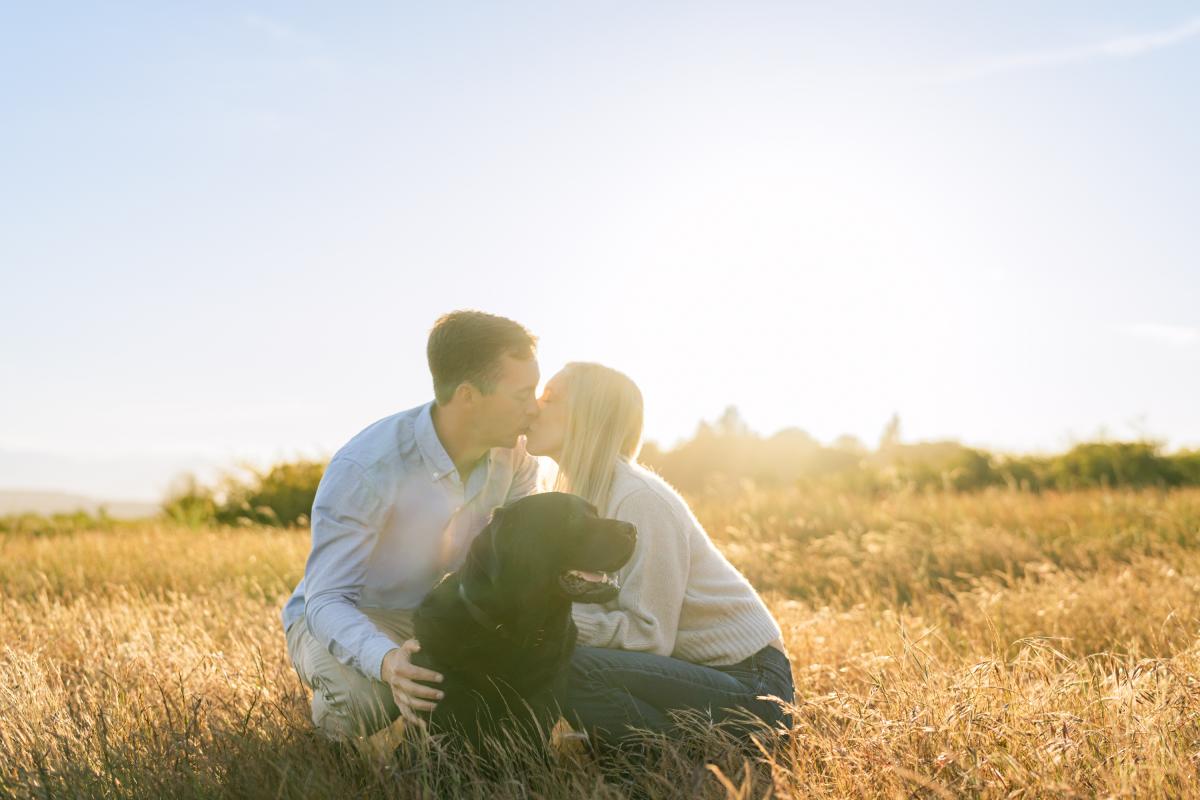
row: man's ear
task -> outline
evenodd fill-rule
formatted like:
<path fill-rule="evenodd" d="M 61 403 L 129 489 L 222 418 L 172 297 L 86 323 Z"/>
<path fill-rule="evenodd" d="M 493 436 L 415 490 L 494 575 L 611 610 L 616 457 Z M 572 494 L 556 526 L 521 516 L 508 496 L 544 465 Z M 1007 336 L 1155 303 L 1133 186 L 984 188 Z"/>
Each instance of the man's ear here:
<path fill-rule="evenodd" d="M 464 405 L 468 406 L 474 403 L 478 394 L 478 390 L 470 382 L 464 382 L 459 384 L 454 393 L 454 398 L 458 400 Z"/>

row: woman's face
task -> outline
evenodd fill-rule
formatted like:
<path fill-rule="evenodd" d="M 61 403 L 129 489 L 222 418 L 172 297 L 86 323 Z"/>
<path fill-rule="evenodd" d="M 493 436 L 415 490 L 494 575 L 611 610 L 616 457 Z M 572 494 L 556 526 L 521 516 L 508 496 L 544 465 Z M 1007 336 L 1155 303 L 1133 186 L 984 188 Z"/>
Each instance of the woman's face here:
<path fill-rule="evenodd" d="M 561 371 L 547 382 L 539 399 L 540 412 L 526 435 L 526 449 L 531 455 L 546 456 L 558 460 L 561 455 L 567 419 L 567 383 Z"/>

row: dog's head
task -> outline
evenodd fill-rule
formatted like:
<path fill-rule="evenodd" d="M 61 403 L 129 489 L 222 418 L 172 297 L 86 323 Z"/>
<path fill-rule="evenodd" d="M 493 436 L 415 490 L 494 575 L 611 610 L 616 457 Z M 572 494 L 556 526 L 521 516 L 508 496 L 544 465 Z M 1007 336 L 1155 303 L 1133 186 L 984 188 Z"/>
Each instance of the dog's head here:
<path fill-rule="evenodd" d="M 636 541 L 636 528 L 628 523 L 599 517 L 594 506 L 577 496 L 558 491 L 527 496 L 495 510 L 489 523 L 472 544 L 470 557 L 497 588 L 503 587 L 516 594 L 551 592 L 574 602 L 601 603 L 613 599 L 619 590 L 615 573 L 632 555 Z"/>

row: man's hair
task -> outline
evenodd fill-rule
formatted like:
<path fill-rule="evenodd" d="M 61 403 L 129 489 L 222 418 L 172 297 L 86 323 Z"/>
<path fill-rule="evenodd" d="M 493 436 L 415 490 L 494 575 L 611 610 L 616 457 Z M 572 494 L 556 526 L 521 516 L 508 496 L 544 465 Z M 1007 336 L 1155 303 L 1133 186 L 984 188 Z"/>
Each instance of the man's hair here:
<path fill-rule="evenodd" d="M 502 356 L 507 355 L 523 360 L 535 357 L 537 338 L 518 323 L 504 317 L 471 310 L 457 310 L 444 315 L 437 320 L 430 332 L 427 347 L 427 358 L 432 376 L 436 402 L 441 406 L 449 403 L 460 383 L 470 383 L 484 394 L 490 394 L 494 389 L 502 368 Z"/>

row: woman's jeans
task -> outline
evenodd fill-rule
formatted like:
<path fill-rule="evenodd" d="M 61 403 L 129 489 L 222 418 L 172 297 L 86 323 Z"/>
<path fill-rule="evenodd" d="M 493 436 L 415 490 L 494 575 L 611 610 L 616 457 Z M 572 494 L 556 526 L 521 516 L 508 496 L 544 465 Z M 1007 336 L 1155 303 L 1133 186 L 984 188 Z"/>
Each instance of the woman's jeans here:
<path fill-rule="evenodd" d="M 649 653 L 583 646 L 575 648 L 570 664 L 566 698 L 568 719 L 578 727 L 582 727 L 597 744 L 618 742 L 636 728 L 669 734 L 678 733 L 668 713 L 673 710 L 705 711 L 714 722 L 737 720 L 728 724 L 740 728 L 738 721 L 746 723 L 750 714 L 770 726 L 791 725 L 791 716 L 777 701 L 757 699 L 761 695 L 771 695 L 794 704 L 794 687 L 789 660 L 783 652 L 769 645 L 743 661 L 733 665 L 710 667 Z"/>

